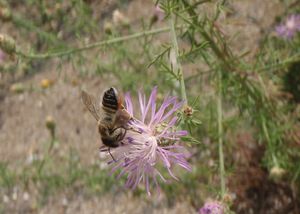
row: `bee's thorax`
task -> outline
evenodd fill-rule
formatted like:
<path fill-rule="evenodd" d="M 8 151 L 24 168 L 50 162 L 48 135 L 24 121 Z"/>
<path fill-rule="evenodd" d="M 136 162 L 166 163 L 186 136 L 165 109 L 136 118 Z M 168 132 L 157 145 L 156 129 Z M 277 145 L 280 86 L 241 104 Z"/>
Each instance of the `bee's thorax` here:
<path fill-rule="evenodd" d="M 105 111 L 104 107 L 103 109 L 99 123 L 103 124 L 110 127 L 114 126 L 116 118 L 116 112 Z"/>

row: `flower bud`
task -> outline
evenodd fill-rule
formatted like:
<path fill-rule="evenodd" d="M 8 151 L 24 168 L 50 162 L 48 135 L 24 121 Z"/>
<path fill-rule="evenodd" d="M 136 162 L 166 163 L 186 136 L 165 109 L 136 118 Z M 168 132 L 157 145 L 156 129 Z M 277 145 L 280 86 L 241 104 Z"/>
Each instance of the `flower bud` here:
<path fill-rule="evenodd" d="M 151 25 L 157 22 L 159 22 L 163 20 L 165 16 L 165 12 L 157 5 L 154 9 L 153 14 L 150 20 L 150 23 Z"/>
<path fill-rule="evenodd" d="M 112 19 L 114 24 L 117 25 L 125 26 L 125 27 L 129 25 L 129 21 L 127 17 L 117 9 L 113 12 L 113 16 Z"/>
<path fill-rule="evenodd" d="M 75 78 L 71 80 L 72 87 L 73 86 L 77 86 L 79 83 L 78 79 Z"/>
<path fill-rule="evenodd" d="M 185 106 L 183 111 L 185 115 L 189 117 L 192 116 L 193 112 L 193 108 L 187 105 Z"/>
<path fill-rule="evenodd" d="M 44 89 L 49 88 L 53 83 L 53 81 L 48 79 L 42 79 L 40 83 L 41 87 Z"/>
<path fill-rule="evenodd" d="M 233 193 L 228 193 L 224 194 L 223 198 L 223 202 L 226 204 L 232 204 L 235 199 L 236 199 L 236 195 Z"/>
<path fill-rule="evenodd" d="M 275 166 L 271 168 L 270 173 L 270 177 L 274 179 L 275 180 L 280 180 L 286 173 L 286 172 L 283 168 L 276 166 Z"/>
<path fill-rule="evenodd" d="M 12 15 L 11 11 L 7 8 L 0 8 L 0 19 L 4 21 L 10 21 L 12 17 Z"/>
<path fill-rule="evenodd" d="M 154 16 L 151 17 L 150 21 L 150 25 L 152 25 L 158 21 L 158 17 L 154 15 Z"/>
<path fill-rule="evenodd" d="M 0 48 L 5 52 L 10 55 L 13 55 L 15 53 L 16 49 L 16 47 L 15 40 L 8 36 L 0 34 Z"/>
<path fill-rule="evenodd" d="M 54 132 L 54 130 L 56 126 L 56 124 L 52 116 L 47 116 L 46 119 L 45 123 L 47 128 L 51 131 L 49 132 Z"/>
<path fill-rule="evenodd" d="M 20 93 L 24 92 L 25 88 L 23 84 L 21 83 L 16 83 L 12 85 L 11 84 L 10 90 L 11 92 L 16 93 Z"/>
<path fill-rule="evenodd" d="M 112 31 L 113 27 L 111 23 L 112 22 L 105 22 L 104 25 L 104 30 L 106 34 L 112 34 Z"/>

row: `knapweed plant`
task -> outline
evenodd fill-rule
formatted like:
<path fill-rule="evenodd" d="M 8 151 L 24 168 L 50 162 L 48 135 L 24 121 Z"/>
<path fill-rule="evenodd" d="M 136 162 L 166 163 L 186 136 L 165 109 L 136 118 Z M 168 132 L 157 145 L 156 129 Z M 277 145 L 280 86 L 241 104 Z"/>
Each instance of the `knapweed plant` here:
<path fill-rule="evenodd" d="M 239 11 L 234 6 L 234 1 L 218 0 L 156 0 L 144 17 L 126 17 L 127 5 L 122 3 L 115 4 L 116 10 L 102 12 L 111 15 L 103 20 L 102 16 L 97 16 L 92 1 L 58 1 L 54 9 L 46 1 L 32 0 L 25 3 L 26 7 L 42 12 L 34 15 L 34 20 L 24 14 L 18 14 L 11 9 L 16 3 L 1 4 L 0 18 L 16 26 L 19 38 L 27 38 L 29 44 L 22 44 L 22 39 L 14 41 L 10 35 L 0 35 L 1 53 L 18 60 L 18 64 L 12 70 L 24 69 L 25 74 L 36 72 L 50 65 L 56 64 L 61 73 L 68 66 L 79 72 L 78 78 L 83 81 L 77 86 L 85 88 L 85 75 L 99 80 L 101 87 L 116 86 L 123 91 L 132 92 L 125 96 L 124 107 L 134 118 L 128 124 L 133 130 L 127 130 L 121 146 L 110 151 L 115 160 L 111 159 L 107 167 L 114 176 L 111 181 L 109 176 L 98 169 L 96 164 L 92 167 L 80 168 L 79 161 L 69 167 L 72 176 L 66 175 L 71 184 L 82 179 L 87 186 L 108 186 L 99 188 L 108 191 L 120 180 L 128 187 L 134 189 L 143 184 L 148 195 L 152 192 L 151 187 L 157 187 L 167 196 L 168 202 L 174 203 L 174 194 L 188 202 L 198 211 L 208 196 L 222 205 L 222 210 L 228 210 L 226 206 L 233 204 L 233 209 L 246 213 L 250 210 L 239 206 L 239 200 L 254 200 L 259 197 L 246 198 L 249 191 L 255 189 L 258 195 L 266 195 L 263 188 L 257 188 L 256 184 L 261 182 L 264 187 L 275 186 L 278 180 L 285 183 L 291 195 L 291 204 L 298 200 L 300 186 L 299 111 L 299 101 L 297 95 L 299 88 L 300 36 L 300 21 L 297 1 L 281 1 L 281 5 L 285 10 L 272 18 L 267 29 L 256 18 L 245 15 L 246 24 L 239 31 L 234 23 L 244 15 L 244 11 Z M 254 42 L 248 37 L 248 27 L 251 23 L 256 23 L 258 33 Z M 241 184 L 235 180 L 248 173 L 252 176 L 246 176 L 248 186 Z M 198 212 L 207 213 L 214 207 L 209 204 Z M 144 91 L 135 96 L 133 92 L 141 87 Z M 236 200 L 227 200 L 227 196 L 232 194 L 236 196 Z M 260 200 L 252 203 L 263 209 Z M 171 184 L 167 182 L 170 177 L 178 181 Z M 176 168 L 182 168 L 184 173 L 178 173 Z M 23 35 L 29 32 L 34 39 Z M 258 210 L 253 212 L 264 213 L 266 211 Z M 41 172 L 50 172 L 44 168 Z M 259 179 L 253 175 L 260 175 Z"/>

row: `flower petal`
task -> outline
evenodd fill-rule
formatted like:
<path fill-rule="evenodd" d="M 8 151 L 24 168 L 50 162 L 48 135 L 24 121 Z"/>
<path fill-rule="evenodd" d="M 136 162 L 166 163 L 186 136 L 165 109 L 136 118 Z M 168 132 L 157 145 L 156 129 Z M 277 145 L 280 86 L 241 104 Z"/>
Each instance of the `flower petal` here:
<path fill-rule="evenodd" d="M 125 94 L 125 99 L 126 109 L 132 116 L 133 114 L 133 107 L 130 94 L 128 93 Z"/>

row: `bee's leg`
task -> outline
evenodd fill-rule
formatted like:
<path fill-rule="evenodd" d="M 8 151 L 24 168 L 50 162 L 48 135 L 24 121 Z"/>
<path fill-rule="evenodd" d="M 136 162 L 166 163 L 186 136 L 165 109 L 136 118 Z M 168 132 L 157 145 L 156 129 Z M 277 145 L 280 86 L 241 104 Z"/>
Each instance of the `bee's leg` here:
<path fill-rule="evenodd" d="M 109 129 L 109 134 L 111 135 L 118 129 L 122 127 L 117 127 L 113 129 Z"/>
<path fill-rule="evenodd" d="M 127 130 L 124 126 L 120 126 L 120 127 L 115 128 L 110 131 L 110 134 L 114 133 L 114 132 L 119 129 L 123 129 L 126 131 L 122 134 L 119 134 L 117 137 L 118 140 L 121 140 L 125 137 Z M 123 137 L 118 137 L 121 136 Z"/>
<path fill-rule="evenodd" d="M 126 135 L 127 131 L 128 130 L 124 129 L 125 130 L 121 137 L 120 136 L 120 141 L 124 139 Z"/>
<path fill-rule="evenodd" d="M 108 151 L 108 150 L 107 146 L 103 145 L 99 148 L 100 152 L 104 152 Z"/>
<path fill-rule="evenodd" d="M 127 130 L 123 128 L 125 131 L 120 133 L 120 134 L 117 135 L 116 139 L 119 143 L 120 142 L 125 138 L 127 131 Z M 119 127 L 120 129 L 123 127 Z"/>
<path fill-rule="evenodd" d="M 104 146 L 102 146 L 98 149 L 100 149 L 100 152 L 108 152 L 112 158 L 114 162 L 117 162 L 115 158 L 113 156 L 110 151 L 110 147 Z"/>
<path fill-rule="evenodd" d="M 110 147 L 109 146 L 108 151 L 114 162 L 117 162 L 113 156 L 110 151 Z"/>
<path fill-rule="evenodd" d="M 123 128 L 127 131 L 128 130 L 139 133 L 140 135 L 142 132 L 132 127 L 131 126 L 127 127 L 122 126 L 122 128 Z"/>

